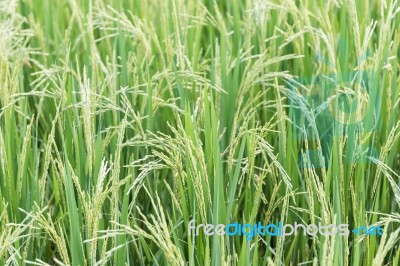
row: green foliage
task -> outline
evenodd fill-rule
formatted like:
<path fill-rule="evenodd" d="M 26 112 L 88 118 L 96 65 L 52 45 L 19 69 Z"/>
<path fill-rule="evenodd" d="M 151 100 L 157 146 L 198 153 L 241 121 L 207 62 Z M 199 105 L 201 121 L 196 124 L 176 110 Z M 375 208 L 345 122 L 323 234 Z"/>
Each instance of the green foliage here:
<path fill-rule="evenodd" d="M 0 265 L 361 265 L 399 264 L 400 144 L 400 30 L 400 3 L 396 0 L 368 1 L 357 0 L 319 1 L 304 0 L 256 1 L 167 0 L 163 1 L 110 0 L 0 0 Z M 352 227 L 379 225 L 384 227 L 384 236 L 305 236 L 301 234 L 288 237 L 258 236 L 249 241 L 243 236 L 190 236 L 187 227 L 193 218 L 199 224 L 258 223 L 345 223 Z"/>

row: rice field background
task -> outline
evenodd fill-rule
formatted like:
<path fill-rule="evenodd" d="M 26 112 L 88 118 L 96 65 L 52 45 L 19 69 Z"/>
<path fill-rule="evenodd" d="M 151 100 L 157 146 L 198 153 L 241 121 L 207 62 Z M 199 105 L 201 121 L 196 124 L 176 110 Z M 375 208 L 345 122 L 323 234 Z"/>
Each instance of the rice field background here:
<path fill-rule="evenodd" d="M 0 0 L 0 265 L 400 265 L 400 205 L 400 3 L 396 0 L 278 0 L 203 1 L 191 0 L 19 0 Z M 348 224 L 350 228 L 375 225 L 384 227 L 383 235 L 254 236 L 249 242 L 245 236 L 189 235 L 188 226 L 192 219 L 198 224 L 258 223 Z"/>

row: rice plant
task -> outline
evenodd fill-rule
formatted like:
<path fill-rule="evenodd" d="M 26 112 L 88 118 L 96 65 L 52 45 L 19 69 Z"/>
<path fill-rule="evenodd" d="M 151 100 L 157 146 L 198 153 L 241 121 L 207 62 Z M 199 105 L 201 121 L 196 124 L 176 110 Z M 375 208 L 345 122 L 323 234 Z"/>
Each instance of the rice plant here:
<path fill-rule="evenodd" d="M 0 0 L 0 265 L 357 265 L 400 265 L 400 29 L 400 4 L 398 0 L 242 0 L 238 1 L 196 0 Z M 309 233 L 307 227 L 292 235 L 285 231 L 254 231 L 249 225 L 347 225 L 340 233 Z M 229 231 L 228 225 L 248 225 L 243 231 Z"/>

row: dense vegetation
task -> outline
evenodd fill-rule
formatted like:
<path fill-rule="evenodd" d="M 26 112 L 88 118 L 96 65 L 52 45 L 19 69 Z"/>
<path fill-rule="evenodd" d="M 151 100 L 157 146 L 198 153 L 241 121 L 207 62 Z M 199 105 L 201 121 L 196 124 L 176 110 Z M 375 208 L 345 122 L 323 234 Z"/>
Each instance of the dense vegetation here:
<path fill-rule="evenodd" d="M 400 29 L 400 6 L 397 0 L 279 0 L 203 1 L 191 0 L 0 0 L 0 265 L 298 265 L 400 265 L 399 233 L 400 175 Z M 349 228 L 378 225 L 384 228 L 383 236 L 350 235 L 346 236 L 256 236 L 248 242 L 244 236 L 188 236 L 188 222 L 193 219 L 199 224 L 258 223 L 278 223 L 349 224 Z"/>

